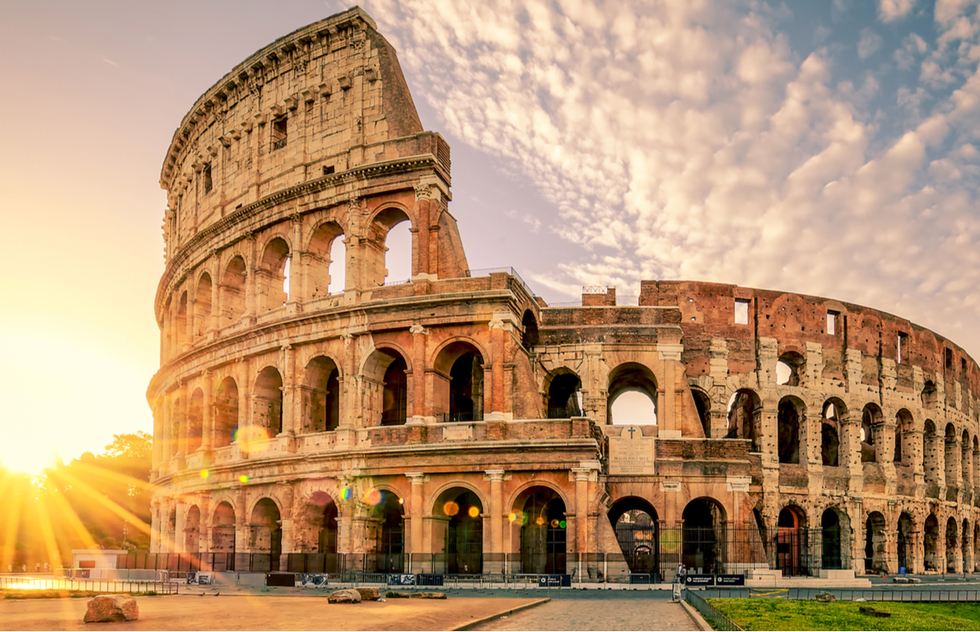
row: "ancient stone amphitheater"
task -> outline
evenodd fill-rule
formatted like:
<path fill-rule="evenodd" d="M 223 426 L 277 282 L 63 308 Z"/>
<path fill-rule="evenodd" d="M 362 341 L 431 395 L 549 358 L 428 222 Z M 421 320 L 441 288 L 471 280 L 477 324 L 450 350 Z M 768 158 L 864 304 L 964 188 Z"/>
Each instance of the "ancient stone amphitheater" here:
<path fill-rule="evenodd" d="M 980 542 L 977 365 L 960 346 L 901 317 L 831 299 L 694 281 L 643 281 L 638 295 L 617 305 L 615 288 L 586 288 L 580 306 L 547 306 L 513 270 L 471 271 L 450 207 L 450 148 L 440 134 L 424 131 L 394 51 L 368 15 L 355 8 L 293 32 L 248 57 L 198 99 L 177 129 L 164 163 L 166 268 L 155 298 L 163 361 L 147 392 L 154 420 L 152 548 L 212 569 L 480 574 L 566 573 L 581 579 L 621 581 L 626 573 L 669 578 L 679 562 L 708 574 L 775 568 L 788 575 L 815 575 L 842 568 L 863 572 L 974 571 Z M 411 268 L 398 280 L 387 270 L 388 238 L 400 229 L 411 236 Z M 648 402 L 647 412 L 617 419 L 616 400 L 625 394 Z"/>

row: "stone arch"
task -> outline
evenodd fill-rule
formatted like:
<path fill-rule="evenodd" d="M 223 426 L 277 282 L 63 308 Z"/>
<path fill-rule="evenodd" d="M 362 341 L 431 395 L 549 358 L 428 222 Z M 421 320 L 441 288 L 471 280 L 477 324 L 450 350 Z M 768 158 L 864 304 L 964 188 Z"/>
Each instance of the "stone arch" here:
<path fill-rule="evenodd" d="M 846 536 L 849 532 L 849 521 L 846 513 L 836 506 L 832 506 L 825 509 L 821 515 L 821 529 L 820 533 L 821 543 L 820 549 L 821 553 L 821 568 L 828 569 L 840 569 L 847 568 L 848 562 L 849 540 Z"/>
<path fill-rule="evenodd" d="M 946 563 L 945 572 L 950 573 L 956 572 L 956 554 L 958 542 L 958 528 L 956 519 L 953 517 L 949 517 L 946 522 L 945 539 L 945 547 Z"/>
<path fill-rule="evenodd" d="M 283 431 L 283 380 L 277 368 L 273 366 L 267 366 L 258 373 L 253 390 L 254 408 L 251 426 L 264 429 L 269 437 L 275 436 Z"/>
<path fill-rule="evenodd" d="M 250 516 L 250 549 L 252 553 L 269 554 L 269 570 L 275 571 L 279 569 L 282 546 L 281 510 L 277 501 L 269 497 L 261 497 L 253 506 Z"/>
<path fill-rule="evenodd" d="M 514 510 L 510 515 L 520 526 L 519 542 L 522 573 L 563 574 L 567 568 L 567 526 L 566 513 L 568 505 L 562 495 L 552 487 L 539 482 L 525 487 L 515 499 Z"/>
<path fill-rule="evenodd" d="M 198 387 L 192 393 L 189 403 L 187 423 L 187 453 L 188 455 L 199 449 L 202 444 L 203 430 L 204 396 L 202 388 Z"/>
<path fill-rule="evenodd" d="M 432 524 L 432 535 L 433 553 L 442 553 L 445 561 L 444 571 L 450 574 L 482 574 L 484 530 L 483 526 L 484 502 L 469 486 L 454 484 L 438 494 L 432 508 L 432 516 L 440 518 Z"/>
<path fill-rule="evenodd" d="M 256 270 L 257 279 L 256 284 L 258 292 L 257 306 L 259 314 L 280 308 L 289 300 L 290 292 L 290 273 L 289 266 L 291 255 L 291 249 L 287 240 L 283 236 L 277 235 L 268 240 L 264 248 Z"/>
<path fill-rule="evenodd" d="M 923 526 L 924 540 L 924 570 L 929 571 L 940 571 L 940 561 L 938 557 L 939 529 L 939 522 L 936 514 L 930 513 L 926 518 Z"/>
<path fill-rule="evenodd" d="M 898 556 L 896 572 L 900 573 L 904 572 L 912 572 L 914 551 L 915 523 L 913 517 L 907 512 L 903 511 L 899 518 L 897 526 L 897 552 Z"/>
<path fill-rule="evenodd" d="M 467 340 L 454 339 L 445 344 L 436 352 L 434 365 L 433 412 L 443 421 L 451 422 L 462 421 L 479 421 L 483 419 L 484 405 L 484 356 L 481 352 L 480 348 Z"/>
<path fill-rule="evenodd" d="M 779 358 L 777 362 L 776 373 L 776 378 L 777 385 L 800 386 L 804 379 L 806 364 L 805 357 L 800 353 L 796 351 L 785 351 Z"/>
<path fill-rule="evenodd" d="M 236 545 L 236 513 L 232 504 L 226 499 L 217 504 L 212 515 L 211 528 L 211 551 L 217 553 L 235 553 Z"/>
<path fill-rule="evenodd" d="M 931 380 L 927 380 L 925 383 L 922 391 L 920 397 L 922 408 L 929 410 L 935 408 L 938 401 L 938 390 L 935 383 Z"/>
<path fill-rule="evenodd" d="M 328 573 L 337 572 L 340 568 L 338 550 L 338 530 L 339 508 L 333 496 L 324 490 L 317 489 L 304 498 L 294 516 L 295 538 L 300 545 L 301 549 L 313 552 L 309 565 L 315 569 L 321 569 Z"/>
<path fill-rule="evenodd" d="M 240 255 L 235 255 L 226 263 L 219 287 L 219 306 L 222 325 L 226 326 L 239 319 L 245 313 L 246 303 L 246 266 L 244 258 Z"/>
<path fill-rule="evenodd" d="M 782 570 L 784 575 L 808 575 L 808 536 L 806 512 L 796 504 L 788 504 L 781 510 L 777 518 L 776 543 L 776 568 Z"/>
<path fill-rule="evenodd" d="M 188 343 L 187 334 L 188 302 L 188 294 L 186 290 L 180 294 L 177 311 L 174 321 L 175 335 L 175 351 L 177 355 L 182 352 L 184 347 Z"/>
<path fill-rule="evenodd" d="M 752 389 L 740 389 L 731 396 L 728 405 L 728 431 L 727 438 L 736 438 L 747 439 L 751 441 L 750 452 L 759 452 L 761 448 L 759 437 L 761 426 L 762 404 L 758 395 Z"/>
<path fill-rule="evenodd" d="M 201 511 L 196 504 L 190 506 L 186 515 L 184 528 L 183 551 L 187 553 L 194 554 L 198 553 L 201 548 L 200 536 L 201 518 Z"/>
<path fill-rule="evenodd" d="M 404 226 L 406 222 L 409 237 L 407 269 L 403 269 L 404 265 L 396 271 L 400 276 L 396 279 L 401 281 L 414 275 L 414 263 L 412 253 L 414 249 L 414 236 L 417 228 L 412 218 L 405 208 L 396 203 L 390 202 L 379 207 L 369 221 L 368 242 L 372 246 L 364 251 L 369 278 L 369 285 L 384 285 L 385 279 L 389 276 L 387 256 L 388 250 L 388 241 L 393 231 L 399 230 L 399 225 Z"/>
<path fill-rule="evenodd" d="M 345 232 L 343 228 L 336 220 L 329 219 L 320 223 L 313 231 L 309 240 L 304 258 L 309 257 L 307 264 L 307 292 L 311 301 L 345 289 L 347 268 Z"/>
<path fill-rule="evenodd" d="M 377 541 L 375 547 L 377 554 L 377 571 L 387 573 L 402 573 L 405 567 L 404 563 L 405 549 L 404 502 L 397 493 L 387 489 L 373 488 L 366 496 L 371 506 L 369 513 L 370 518 L 377 526 Z"/>
<path fill-rule="evenodd" d="M 410 368 L 405 355 L 394 345 L 378 346 L 362 363 L 361 375 L 366 379 L 364 412 L 367 425 L 401 425 L 406 423 L 408 414 L 408 372 Z"/>
<path fill-rule="evenodd" d="M 205 272 L 200 275 L 198 280 L 195 293 L 194 312 L 194 333 L 195 337 L 201 337 L 211 330 L 212 322 L 212 281 L 209 272 Z"/>
<path fill-rule="evenodd" d="M 564 367 L 559 367 L 548 374 L 545 378 L 544 383 L 546 394 L 546 409 L 548 418 L 568 418 L 582 415 L 582 383 L 580 377 L 573 371 Z"/>
<path fill-rule="evenodd" d="M 682 515 L 682 562 L 685 568 L 704 573 L 724 573 L 727 515 L 722 503 L 712 497 L 700 497 L 692 500 L 685 506 Z"/>
<path fill-rule="evenodd" d="M 880 408 L 877 404 L 871 403 L 867 403 L 863 409 L 861 427 L 859 435 L 861 448 L 861 463 L 869 462 L 874 463 L 878 460 L 879 443 L 878 438 L 882 424 L 882 413 Z"/>
<path fill-rule="evenodd" d="M 691 391 L 692 395 L 705 438 L 711 438 L 711 399 L 708 393 L 701 389 L 696 387 L 691 387 Z"/>
<path fill-rule="evenodd" d="M 522 345 L 526 350 L 530 350 L 538 344 L 539 335 L 537 319 L 531 309 L 526 309 L 523 314 L 522 319 Z"/>
<path fill-rule="evenodd" d="M 956 429 L 953 423 L 949 423 L 945 426 L 944 437 L 944 447 L 945 481 L 947 490 L 952 489 L 954 494 L 957 488 L 959 451 L 957 446 L 958 440 Z"/>
<path fill-rule="evenodd" d="M 886 521 L 883 515 L 877 511 L 872 511 L 867 514 L 865 526 L 865 573 L 889 573 L 885 550 L 886 544 Z"/>
<path fill-rule="evenodd" d="M 301 388 L 302 432 L 323 432 L 335 430 L 340 424 L 341 379 L 339 367 L 333 359 L 325 355 L 320 355 L 311 359 L 305 367 L 303 381 Z"/>
<path fill-rule="evenodd" d="M 793 396 L 787 396 L 779 400 L 777 418 L 777 455 L 780 463 L 797 464 L 801 463 L 801 443 L 800 438 L 802 430 L 805 426 L 806 414 L 806 407 L 802 400 Z"/>
<path fill-rule="evenodd" d="M 215 390 L 214 399 L 214 448 L 229 446 L 235 439 L 239 424 L 239 393 L 236 381 L 233 377 L 229 376 L 223 379 Z"/>
<path fill-rule="evenodd" d="M 821 427 L 821 459 L 824 466 L 836 467 L 840 465 L 839 453 L 840 439 L 840 434 L 846 419 L 846 406 L 841 399 L 834 397 L 827 400 L 823 405 Z"/>
<path fill-rule="evenodd" d="M 896 413 L 894 461 L 897 464 L 908 465 L 912 463 L 910 435 L 914 426 L 914 421 L 912 415 L 907 409 L 903 408 Z"/>
<path fill-rule="evenodd" d="M 657 574 L 660 570 L 660 528 L 658 515 L 654 507 L 645 499 L 634 496 L 627 496 L 617 499 L 611 506 L 607 516 L 616 534 L 617 541 L 631 573 Z"/>
<path fill-rule="evenodd" d="M 962 519 L 962 529 L 960 532 L 960 542 L 962 566 L 963 572 L 972 572 L 972 564 L 968 564 L 972 559 L 972 544 L 970 536 L 969 521 L 966 517 Z"/>
<path fill-rule="evenodd" d="M 656 425 L 658 417 L 657 404 L 658 387 L 656 377 L 650 369 L 640 363 L 626 362 L 615 367 L 609 374 L 607 404 L 607 423 L 618 425 L 626 424 L 635 425 Z M 638 393 L 638 396 L 630 396 L 636 401 L 628 401 L 628 406 L 635 409 L 631 414 L 625 406 L 616 406 L 617 399 L 628 393 Z M 624 419 L 622 412 L 618 420 L 614 414 L 614 409 L 623 411 L 628 417 Z"/>

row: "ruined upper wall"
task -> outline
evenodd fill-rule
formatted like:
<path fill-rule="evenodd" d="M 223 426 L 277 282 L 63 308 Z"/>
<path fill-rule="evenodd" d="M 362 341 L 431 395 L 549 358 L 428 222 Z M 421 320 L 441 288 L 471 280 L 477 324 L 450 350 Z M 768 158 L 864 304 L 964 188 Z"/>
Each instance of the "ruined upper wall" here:
<path fill-rule="evenodd" d="M 161 172 L 161 186 L 167 190 L 169 207 L 164 224 L 168 262 L 191 237 L 229 214 L 273 192 L 331 174 L 339 174 L 358 167 L 418 155 L 420 145 L 437 157 L 445 181 L 449 181 L 449 150 L 443 139 L 420 143 L 411 139 L 424 131 L 393 47 L 377 32 L 375 22 L 357 7 L 288 34 L 250 56 L 203 94 L 186 115 L 174 135 Z"/>
<path fill-rule="evenodd" d="M 723 338 L 728 344 L 730 374 L 756 371 L 756 342 L 760 337 L 778 340 L 778 353 L 796 352 L 805 356 L 807 343 L 821 345 L 825 377 L 842 379 L 848 350 L 862 353 L 864 382 L 876 383 L 880 360 L 892 360 L 895 364 L 898 390 L 912 390 L 914 368 L 921 369 L 924 380 L 943 381 L 948 385 L 959 382 L 964 392 L 977 393 L 978 366 L 965 350 L 948 339 L 898 316 L 863 306 L 820 297 L 697 281 L 642 281 L 639 305 L 674 307 L 680 309 L 684 343 L 684 361 L 691 375 L 699 375 L 709 362 L 709 343 L 712 338 Z M 736 301 L 747 303 L 746 324 L 735 324 Z M 829 332 L 828 313 L 834 317 L 834 332 Z M 899 336 L 904 336 L 899 357 Z"/>

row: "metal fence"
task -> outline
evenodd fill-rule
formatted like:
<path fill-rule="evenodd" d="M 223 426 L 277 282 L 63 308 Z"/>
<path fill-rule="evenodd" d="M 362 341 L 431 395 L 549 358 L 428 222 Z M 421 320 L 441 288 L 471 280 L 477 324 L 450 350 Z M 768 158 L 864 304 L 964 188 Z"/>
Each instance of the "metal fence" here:
<path fill-rule="evenodd" d="M 702 596 L 685 588 L 684 595 L 684 599 L 693 607 L 698 611 L 714 630 L 739 631 L 744 630 L 723 613 L 705 600 Z"/>
<path fill-rule="evenodd" d="M 176 594 L 178 590 L 178 584 L 168 581 L 107 580 L 100 580 L 65 578 L 32 578 L 10 577 L 0 577 L 0 590 L 32 590 L 75 591 L 109 593 L 128 593 L 133 594 L 154 592 L 160 594 Z"/>

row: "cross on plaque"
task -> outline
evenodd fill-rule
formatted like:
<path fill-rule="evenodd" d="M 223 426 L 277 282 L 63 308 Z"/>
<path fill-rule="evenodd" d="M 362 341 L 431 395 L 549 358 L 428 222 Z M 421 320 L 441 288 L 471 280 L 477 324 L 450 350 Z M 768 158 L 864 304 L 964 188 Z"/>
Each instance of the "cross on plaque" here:
<path fill-rule="evenodd" d="M 629 427 L 628 430 L 629 433 L 632 440 L 635 431 L 637 431 L 638 430 L 634 427 Z"/>

